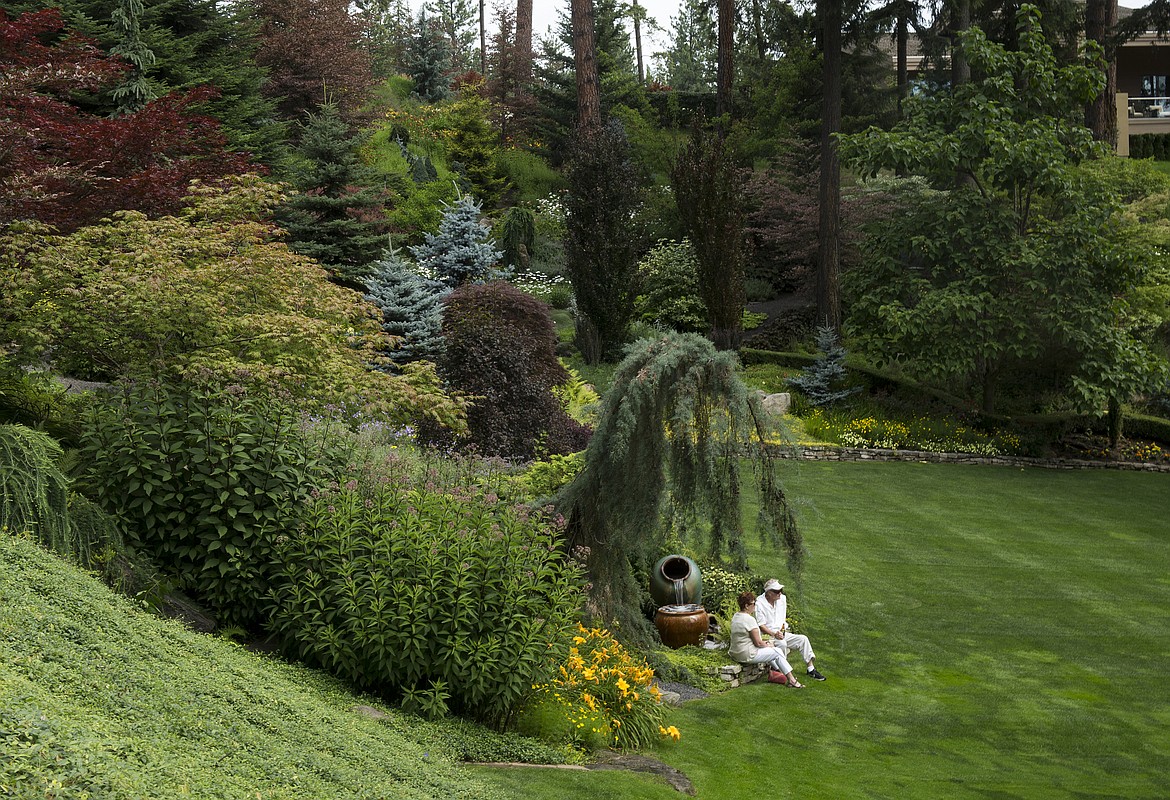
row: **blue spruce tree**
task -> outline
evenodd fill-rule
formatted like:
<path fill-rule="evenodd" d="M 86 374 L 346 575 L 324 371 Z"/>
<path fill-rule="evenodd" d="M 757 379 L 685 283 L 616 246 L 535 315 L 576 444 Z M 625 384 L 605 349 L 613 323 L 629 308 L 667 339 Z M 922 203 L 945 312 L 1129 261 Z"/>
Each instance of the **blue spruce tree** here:
<path fill-rule="evenodd" d="M 382 313 L 382 327 L 385 332 L 402 340 L 400 346 L 387 355 L 396 365 L 419 360 L 435 361 L 443 353 L 442 318 L 442 301 L 449 291 L 443 283 L 420 276 L 396 251 L 392 250 L 376 265 L 365 299 L 377 305 Z"/>
<path fill-rule="evenodd" d="M 410 248 L 419 265 L 451 288 L 470 283 L 475 283 L 505 276 L 494 269 L 504 254 L 490 241 L 490 229 L 480 221 L 480 205 L 467 194 L 453 205 L 448 205 L 436 233 L 427 233 L 423 244 Z"/>
<path fill-rule="evenodd" d="M 816 341 L 819 352 L 813 363 L 804 369 L 800 375 L 788 379 L 788 384 L 803 393 L 814 406 L 828 406 L 861 390 L 860 386 L 843 386 L 847 373 L 845 365 L 846 350 L 841 344 L 834 329 L 828 325 L 818 327 Z"/>

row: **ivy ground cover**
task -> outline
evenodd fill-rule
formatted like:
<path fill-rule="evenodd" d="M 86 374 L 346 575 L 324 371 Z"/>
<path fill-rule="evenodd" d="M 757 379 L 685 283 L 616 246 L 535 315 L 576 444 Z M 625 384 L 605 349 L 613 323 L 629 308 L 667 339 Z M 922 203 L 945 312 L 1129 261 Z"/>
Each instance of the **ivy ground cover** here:
<path fill-rule="evenodd" d="M 685 705 L 669 718 L 682 732 L 681 742 L 663 745 L 656 755 L 687 773 L 704 800 L 734 800 L 766 793 L 777 798 L 1054 798 L 1159 798 L 1170 778 L 1170 697 L 1164 689 L 1170 661 L 1170 529 L 1164 516 L 1170 482 L 1165 475 L 1096 471 L 1079 472 L 903 463 L 793 463 L 786 476 L 789 494 L 802 503 L 800 518 L 809 552 L 802 596 L 797 596 L 778 556 L 752 551 L 753 571 L 780 575 L 804 613 L 825 681 L 798 692 L 771 685 L 753 685 Z M 677 793 L 647 777 L 555 774 L 490 776 L 513 796 L 529 798 L 677 797 Z"/>

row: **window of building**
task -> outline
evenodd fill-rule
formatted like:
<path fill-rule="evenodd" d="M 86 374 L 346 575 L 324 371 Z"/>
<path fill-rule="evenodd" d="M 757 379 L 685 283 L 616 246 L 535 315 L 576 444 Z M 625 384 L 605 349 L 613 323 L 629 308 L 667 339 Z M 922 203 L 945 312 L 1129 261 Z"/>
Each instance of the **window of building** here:
<path fill-rule="evenodd" d="M 1146 75 L 1142 77 L 1142 94 L 1147 97 L 1163 97 L 1167 96 L 1167 75 Z"/>

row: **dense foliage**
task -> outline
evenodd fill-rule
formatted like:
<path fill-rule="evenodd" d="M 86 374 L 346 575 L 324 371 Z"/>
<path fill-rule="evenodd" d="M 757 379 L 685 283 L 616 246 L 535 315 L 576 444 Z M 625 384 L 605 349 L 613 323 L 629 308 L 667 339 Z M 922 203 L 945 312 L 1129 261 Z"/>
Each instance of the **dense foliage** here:
<path fill-rule="evenodd" d="M 680 241 L 670 240 L 659 241 L 638 263 L 639 285 L 642 289 L 635 301 L 635 310 L 640 320 L 681 332 L 705 333 L 710 329 L 707 308 L 699 294 L 698 275 L 698 263 L 689 239 Z"/>
<path fill-rule="evenodd" d="M 209 88 L 165 95 L 136 112 L 113 117 L 93 113 L 77 103 L 78 98 L 117 85 L 126 67 L 125 62 L 102 53 L 91 41 L 64 33 L 59 10 L 45 10 L 11 19 L 0 9 L 0 69 L 6 77 L 0 89 L 0 198 L 0 223 L 34 218 L 69 232 L 122 209 L 139 210 L 154 216 L 177 211 L 192 179 L 213 179 L 246 171 L 251 163 L 246 154 L 231 153 L 216 121 L 193 108 L 215 95 Z"/>
<path fill-rule="evenodd" d="M 564 630 L 575 617 L 580 599 L 579 571 L 562 554 L 559 528 L 534 516 L 526 508 L 506 506 L 494 495 L 460 486 L 436 486 L 431 476 L 416 484 L 401 473 L 363 486 L 356 481 L 320 494 L 304 513 L 301 526 L 279 546 L 270 613 L 273 627 L 290 653 L 326 668 L 358 686 L 401 700 L 406 708 L 432 717 L 454 710 L 494 724 L 503 724 L 535 683 L 548 676 L 550 647 L 565 639 Z"/>
<path fill-rule="evenodd" d="M 443 314 L 444 353 L 440 363 L 440 373 L 449 389 L 474 398 L 468 413 L 468 440 L 483 454 L 529 459 L 539 450 L 546 453 L 563 454 L 583 449 L 588 440 L 588 430 L 568 416 L 552 389 L 568 381 L 569 375 L 556 357 L 556 337 L 547 305 L 504 282 L 462 286 L 447 297 Z"/>
<path fill-rule="evenodd" d="M 133 545 L 150 555 L 183 588 L 210 605 L 224 621 L 234 624 L 256 624 L 267 592 L 275 543 L 292 529 L 297 508 L 314 487 L 324 485 L 342 454 L 305 435 L 301 415 L 262 400 L 181 386 L 138 384 L 90 412 L 79 447 L 84 466 L 84 483 L 103 508 L 122 522 Z"/>
<path fill-rule="evenodd" d="M 962 34 L 964 52 L 979 78 L 951 93 L 908 101 L 906 120 L 894 129 L 841 137 L 842 158 L 871 176 L 884 167 L 921 176 L 926 181 L 903 184 L 896 212 L 873 227 L 864 264 L 846 275 L 850 309 L 849 326 L 860 344 L 881 361 L 900 363 L 917 376 L 949 384 L 991 411 L 1003 389 L 1025 404 L 1046 393 L 1059 393 L 1084 410 L 1101 408 L 1107 399 L 1124 400 L 1147 386 L 1158 362 L 1123 320 L 1124 297 L 1139 279 L 1144 265 L 1126 238 L 1116 200 L 1090 191 L 1073 167 L 1100 150 L 1079 120 L 1081 104 L 1101 90 L 1101 74 L 1090 64 L 1058 66 L 1039 26 L 1035 8 L 1020 12 L 1020 51 L 1008 52 L 977 29 Z"/>
<path fill-rule="evenodd" d="M 279 388 L 316 405 L 349 400 L 405 422 L 420 416 L 458 426 L 461 405 L 441 394 L 432 370 L 413 366 L 400 377 L 367 369 L 385 343 L 373 308 L 352 292 L 334 285 L 320 266 L 290 251 L 266 217 L 282 196 L 278 189 L 253 178 L 241 178 L 228 189 L 198 187 L 179 216 L 151 220 L 138 213 L 122 213 L 106 224 L 87 227 L 69 236 L 51 236 L 39 228 L 16 228 L 0 241 L 0 255 L 5 271 L 20 276 L 15 293 L 0 300 L 5 340 L 17 343 L 16 355 L 23 364 L 50 357 L 58 369 L 83 377 L 108 378 L 141 371 L 180 372 L 225 386 L 236 384 Z"/>

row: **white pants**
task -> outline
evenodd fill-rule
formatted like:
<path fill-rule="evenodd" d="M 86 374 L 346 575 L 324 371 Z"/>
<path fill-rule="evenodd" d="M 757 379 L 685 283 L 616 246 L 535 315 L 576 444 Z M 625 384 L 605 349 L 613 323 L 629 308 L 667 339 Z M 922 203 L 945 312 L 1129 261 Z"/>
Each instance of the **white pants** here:
<path fill-rule="evenodd" d="M 772 668 L 780 670 L 786 675 L 792 671 L 790 664 L 786 659 L 784 651 L 778 648 L 770 647 L 766 647 L 757 649 L 753 657 L 747 663 L 757 664 L 766 663 L 770 664 Z"/>
<path fill-rule="evenodd" d="M 786 633 L 783 638 L 783 643 L 786 649 L 798 651 L 806 665 L 810 663 L 815 657 L 811 645 L 807 636 L 799 634 Z"/>

